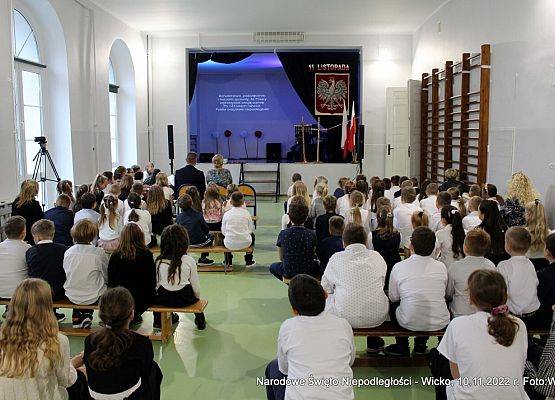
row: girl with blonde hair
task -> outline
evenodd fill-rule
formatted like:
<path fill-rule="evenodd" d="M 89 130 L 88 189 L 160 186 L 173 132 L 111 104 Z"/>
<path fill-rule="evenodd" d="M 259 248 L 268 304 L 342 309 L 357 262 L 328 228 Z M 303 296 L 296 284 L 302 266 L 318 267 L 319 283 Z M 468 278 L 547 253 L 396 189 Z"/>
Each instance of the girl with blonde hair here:
<path fill-rule="evenodd" d="M 351 208 L 350 209 L 345 217 L 345 226 L 349 223 L 355 223 L 363 227 L 367 236 L 370 232 L 370 223 L 369 218 L 370 212 L 362 208 L 365 202 L 364 194 L 359 191 L 355 190 L 350 194 L 349 199 Z"/>
<path fill-rule="evenodd" d="M 163 229 L 173 223 L 173 213 L 171 201 L 167 200 L 164 193 L 163 188 L 157 185 L 153 185 L 149 188 L 146 204 L 147 210 L 151 215 L 152 232 L 157 241 L 162 233 Z"/>
<path fill-rule="evenodd" d="M 172 201 L 174 192 L 169 186 L 168 178 L 167 174 L 163 172 L 159 172 L 156 176 L 155 183 L 162 188 L 163 192 L 164 192 L 164 196 L 167 200 Z"/>
<path fill-rule="evenodd" d="M 522 172 L 518 172 L 513 174 L 508 184 L 506 200 L 503 209 L 501 210 L 504 219 L 508 227 L 517 226 L 524 226 L 526 222 L 525 219 L 525 205 L 540 197 L 539 196 L 530 179 Z"/>
<path fill-rule="evenodd" d="M 202 205 L 204 218 L 209 227 L 211 231 L 217 231 L 221 230 L 221 226 L 223 215 L 223 203 L 220 196 L 217 186 L 212 184 L 207 187 Z"/>
<path fill-rule="evenodd" d="M 100 206 L 100 215 L 98 223 L 99 227 L 99 237 L 98 246 L 104 249 L 105 251 L 110 252 L 114 251 L 118 247 L 120 234 L 123 226 L 123 218 L 118 209 L 118 199 L 113 195 L 109 194 L 104 197 Z"/>
<path fill-rule="evenodd" d="M 44 218 L 43 210 L 39 202 L 35 199 L 39 191 L 39 185 L 37 181 L 29 179 L 22 182 L 19 195 L 15 199 L 12 204 L 12 209 L 11 216 L 21 216 L 25 218 L 26 224 L 26 232 L 25 241 L 34 246 L 34 241 L 31 232 L 32 225 L 39 220 Z"/>
<path fill-rule="evenodd" d="M 550 233 L 545 213 L 545 208 L 538 198 L 533 201 L 526 203 L 525 210 L 525 226 L 531 236 L 531 247 L 526 255 L 534 265 L 537 271 L 542 268 L 548 266 L 549 262 L 544 258 L 544 252 L 546 245 L 546 241 L 547 237 Z"/>
<path fill-rule="evenodd" d="M 326 213 L 326 211 L 323 202 L 324 197 L 328 195 L 328 187 L 325 183 L 320 183 L 315 186 L 314 194 L 313 195 L 309 217 L 314 221 L 318 217 Z"/>
<path fill-rule="evenodd" d="M 53 305 L 50 285 L 41 279 L 25 279 L 17 287 L 11 299 L 7 316 L 0 329 L 0 391 L 4 400 L 60 400 L 68 397 L 66 389 L 74 384 L 77 380 L 77 369 L 83 366 L 83 357 L 81 353 L 70 360 L 70 349 L 67 337 L 59 333 L 58 324 L 53 311 Z"/>

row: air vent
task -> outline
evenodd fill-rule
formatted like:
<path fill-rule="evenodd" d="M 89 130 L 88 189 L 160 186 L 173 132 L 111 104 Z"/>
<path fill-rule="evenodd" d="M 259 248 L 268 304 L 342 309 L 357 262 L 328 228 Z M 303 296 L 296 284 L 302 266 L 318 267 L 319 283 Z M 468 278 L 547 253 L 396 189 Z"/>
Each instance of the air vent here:
<path fill-rule="evenodd" d="M 253 35 L 254 42 L 259 43 L 299 43 L 305 40 L 305 32 L 255 32 Z"/>

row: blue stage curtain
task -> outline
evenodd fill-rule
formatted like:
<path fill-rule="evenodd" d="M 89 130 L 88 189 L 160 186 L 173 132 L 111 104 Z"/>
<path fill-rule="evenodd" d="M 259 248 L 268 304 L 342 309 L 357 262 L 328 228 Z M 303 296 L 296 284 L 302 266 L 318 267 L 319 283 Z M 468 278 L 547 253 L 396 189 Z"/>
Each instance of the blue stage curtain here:
<path fill-rule="evenodd" d="M 188 65 L 189 81 L 189 104 L 192 100 L 196 84 L 198 68 L 198 64 L 210 60 L 218 63 L 229 64 L 235 63 L 243 60 L 252 55 L 252 52 L 191 52 L 189 55 Z"/>

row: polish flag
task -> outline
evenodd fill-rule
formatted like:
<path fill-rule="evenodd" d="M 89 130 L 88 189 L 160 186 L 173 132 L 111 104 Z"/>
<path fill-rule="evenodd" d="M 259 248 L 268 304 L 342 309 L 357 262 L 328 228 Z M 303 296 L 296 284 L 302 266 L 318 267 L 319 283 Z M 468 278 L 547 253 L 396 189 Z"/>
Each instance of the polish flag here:
<path fill-rule="evenodd" d="M 347 114 L 348 114 L 346 107 L 345 101 L 343 101 L 343 111 L 341 129 L 341 149 L 344 149 L 347 136 L 348 126 L 348 118 Z"/>
<path fill-rule="evenodd" d="M 355 105 L 354 100 L 352 104 L 352 109 L 350 125 L 347 134 L 344 146 L 343 147 L 343 154 L 344 158 L 347 157 L 348 153 L 354 151 L 355 147 L 356 120 L 355 111 Z"/>

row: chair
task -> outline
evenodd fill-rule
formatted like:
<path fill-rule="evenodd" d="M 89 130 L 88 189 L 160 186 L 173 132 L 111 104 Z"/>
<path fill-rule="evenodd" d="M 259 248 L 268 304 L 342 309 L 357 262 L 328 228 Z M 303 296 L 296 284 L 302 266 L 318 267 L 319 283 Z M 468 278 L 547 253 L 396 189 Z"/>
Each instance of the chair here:
<path fill-rule="evenodd" d="M 194 185 L 190 185 L 184 184 L 179 187 L 178 194 L 178 198 L 187 193 L 187 191 Z"/>
<path fill-rule="evenodd" d="M 253 186 L 247 184 L 241 183 L 243 184 L 238 185 L 239 191 L 244 195 L 245 203 L 246 207 L 250 207 L 254 209 L 253 212 L 253 217 L 257 217 L 257 195 L 255 190 Z M 256 218 L 255 218 L 254 222 L 255 228 L 257 223 Z"/>
<path fill-rule="evenodd" d="M 224 186 L 217 185 L 218 191 L 221 197 L 225 199 L 226 198 L 228 193 L 227 192 L 227 188 L 223 187 Z"/>

